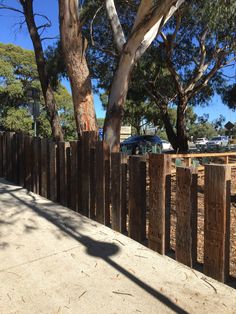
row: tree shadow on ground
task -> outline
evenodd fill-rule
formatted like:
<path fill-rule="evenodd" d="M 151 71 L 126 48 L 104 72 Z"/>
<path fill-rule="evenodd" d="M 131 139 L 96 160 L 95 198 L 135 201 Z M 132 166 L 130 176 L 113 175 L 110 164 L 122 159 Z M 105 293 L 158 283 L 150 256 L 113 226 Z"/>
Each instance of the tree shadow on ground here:
<path fill-rule="evenodd" d="M 113 243 L 97 241 L 81 233 L 83 222 L 83 218 L 88 224 L 88 219 L 78 214 L 82 222 L 78 224 L 78 219 L 73 219 L 73 217 L 64 214 L 70 210 L 59 205 L 57 206 L 64 210 L 53 212 L 53 206 L 47 207 L 53 203 L 48 202 L 48 206 L 46 201 L 42 204 L 37 204 L 37 199 L 29 193 L 27 194 L 33 199 L 29 202 L 19 198 L 14 192 L 18 192 L 20 189 L 13 189 L 10 187 L 1 188 L 1 194 L 8 193 L 20 204 L 31 209 L 35 213 L 49 222 L 58 228 L 65 234 L 77 241 L 85 247 L 88 255 L 95 257 L 100 258 L 115 269 L 121 273 L 138 286 L 172 310 L 176 313 L 187 313 L 187 312 L 162 293 L 158 291 L 115 262 L 111 257 L 117 254 L 120 250 L 119 246 Z M 90 222 L 95 227 L 97 222 Z M 23 188 L 22 191 L 26 191 Z M 10 185 L 7 181 L 8 186 Z"/>

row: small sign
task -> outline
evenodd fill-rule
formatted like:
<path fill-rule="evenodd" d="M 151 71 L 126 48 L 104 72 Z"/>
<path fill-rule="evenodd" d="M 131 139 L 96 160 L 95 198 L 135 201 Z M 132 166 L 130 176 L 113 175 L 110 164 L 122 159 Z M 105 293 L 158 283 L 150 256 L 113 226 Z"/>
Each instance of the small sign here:
<path fill-rule="evenodd" d="M 119 133 L 124 134 L 131 135 L 131 126 L 121 126 L 121 132 Z"/>
<path fill-rule="evenodd" d="M 229 121 L 225 124 L 225 128 L 228 130 L 231 130 L 234 126 L 234 124 Z"/>

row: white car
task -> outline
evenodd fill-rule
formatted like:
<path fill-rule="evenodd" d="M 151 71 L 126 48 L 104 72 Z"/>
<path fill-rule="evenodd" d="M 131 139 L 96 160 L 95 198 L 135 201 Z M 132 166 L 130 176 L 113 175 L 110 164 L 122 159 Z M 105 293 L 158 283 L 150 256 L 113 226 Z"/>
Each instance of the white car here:
<path fill-rule="evenodd" d="M 206 145 L 208 142 L 207 138 L 197 138 L 195 142 L 196 145 Z"/>
<path fill-rule="evenodd" d="M 229 140 L 227 136 L 215 136 L 217 137 L 213 137 L 209 142 L 208 140 L 207 146 L 208 148 L 215 147 L 224 147 L 228 145 L 229 141 Z"/>
<path fill-rule="evenodd" d="M 172 146 L 171 145 L 168 141 L 164 140 L 161 139 L 162 145 L 162 150 L 173 150 Z"/>

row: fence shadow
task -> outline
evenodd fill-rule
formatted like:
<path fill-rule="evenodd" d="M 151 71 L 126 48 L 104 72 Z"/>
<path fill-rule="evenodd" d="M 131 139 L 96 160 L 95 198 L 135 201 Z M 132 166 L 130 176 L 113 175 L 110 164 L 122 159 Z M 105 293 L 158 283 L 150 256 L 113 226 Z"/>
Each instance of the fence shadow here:
<path fill-rule="evenodd" d="M 39 216 L 45 219 L 56 227 L 65 234 L 70 237 L 77 241 L 81 244 L 86 248 L 86 254 L 96 257 L 101 259 L 118 271 L 146 292 L 164 304 L 170 309 L 177 313 L 187 313 L 186 311 L 176 304 L 169 298 L 149 285 L 145 282 L 138 278 L 133 274 L 115 262 L 111 257 L 116 255 L 120 250 L 119 246 L 115 244 L 101 241 L 97 241 L 88 236 L 83 234 L 81 231 L 83 227 L 83 216 L 80 216 L 81 220 L 81 223 L 78 223 L 78 219 L 74 219 L 69 216 L 71 215 L 62 215 L 66 211 L 60 213 L 60 211 L 54 212 L 52 208 L 48 207 L 47 206 L 47 201 L 42 204 L 37 204 L 37 201 L 34 196 L 30 193 L 27 194 L 33 199 L 28 202 L 22 199 L 15 194 L 20 189 L 11 189 L 7 188 L 1 188 L 0 194 L 9 193 L 13 199 L 21 205 L 26 206 Z M 36 232 L 37 228 L 30 231 L 32 232 Z M 7 243 L 4 243 L 4 246 L 7 246 Z M 42 208 L 40 207 L 47 207 L 47 209 Z M 52 203 L 48 202 L 48 206 Z"/>

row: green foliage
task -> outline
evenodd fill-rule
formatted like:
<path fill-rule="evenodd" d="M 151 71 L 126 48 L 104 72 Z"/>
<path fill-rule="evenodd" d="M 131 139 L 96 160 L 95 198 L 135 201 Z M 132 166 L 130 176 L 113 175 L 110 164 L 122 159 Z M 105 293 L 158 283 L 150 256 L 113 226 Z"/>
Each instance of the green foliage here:
<path fill-rule="evenodd" d="M 229 108 L 235 111 L 236 109 L 236 84 L 235 84 L 231 86 L 230 86 L 224 91 L 224 95 L 223 99 L 226 104 L 227 104 Z"/>
<path fill-rule="evenodd" d="M 31 135 L 33 134 L 32 128 L 32 124 L 33 122 L 31 116 L 30 116 L 28 111 L 24 108 L 14 108 L 14 107 L 8 109 L 4 118 L 5 119 L 1 119 L 1 123 L 3 127 L 7 130 L 9 130 L 17 132 L 21 131 L 22 132 L 27 133 Z"/>
<path fill-rule="evenodd" d="M 104 122 L 105 119 L 103 118 L 97 118 L 98 129 L 99 128 L 103 128 Z"/>
<path fill-rule="evenodd" d="M 41 113 L 39 117 L 37 119 L 37 129 L 38 129 L 37 133 L 41 136 L 45 138 L 47 137 L 51 137 L 52 136 L 52 132 L 50 123 L 48 119 L 48 117 L 45 111 L 41 111 Z"/>
<path fill-rule="evenodd" d="M 211 123 L 207 122 L 203 123 L 197 123 L 191 126 L 191 128 L 189 131 L 189 137 L 193 136 L 193 137 L 195 141 L 198 137 L 199 138 L 205 137 L 209 139 L 217 135 L 218 134 L 217 132 Z"/>
<path fill-rule="evenodd" d="M 0 43 L 0 107 L 2 111 L 8 106 L 18 106 L 23 104 L 27 102 L 27 90 L 32 87 L 40 89 L 38 80 L 37 79 L 38 76 L 37 69 L 34 59 L 34 53 L 31 51 L 23 49 L 14 45 L 10 44 L 5 45 Z"/>
<path fill-rule="evenodd" d="M 43 104 L 43 99 L 33 52 L 13 45 L 5 45 L 0 43 L 0 123 L 3 128 L 10 129 L 14 131 L 22 131 L 28 133 L 32 133 L 32 120 L 30 116 L 29 105 L 32 100 L 27 95 L 27 91 L 32 88 L 36 88 L 40 94 L 40 98 Z M 72 99 L 65 87 L 58 82 L 58 76 L 54 75 L 57 71 L 54 68 L 59 67 L 59 63 L 52 62 L 50 76 L 55 89 L 55 98 L 57 102 L 62 125 L 66 140 L 76 139 L 76 131 Z M 41 104 L 40 116 L 37 120 L 38 128 L 38 134 L 44 137 L 51 137 L 51 128 L 46 111 L 43 105 Z M 49 52 L 48 52 L 48 59 L 50 54 Z"/>
<path fill-rule="evenodd" d="M 77 138 L 76 127 L 74 116 L 74 111 L 72 99 L 71 95 L 69 93 L 65 87 L 61 85 L 59 85 L 55 93 L 55 98 L 57 103 L 63 130 L 65 139 L 67 141 L 71 140 L 75 140 Z"/>
<path fill-rule="evenodd" d="M 47 61 L 46 66 L 49 78 L 50 78 L 50 83 L 53 88 L 53 89 L 57 89 L 58 87 L 59 82 L 62 77 L 67 77 L 66 70 L 66 68 L 62 52 L 62 48 L 59 40 L 57 43 L 52 46 L 48 46 L 46 50 L 45 51 L 45 57 Z"/>

